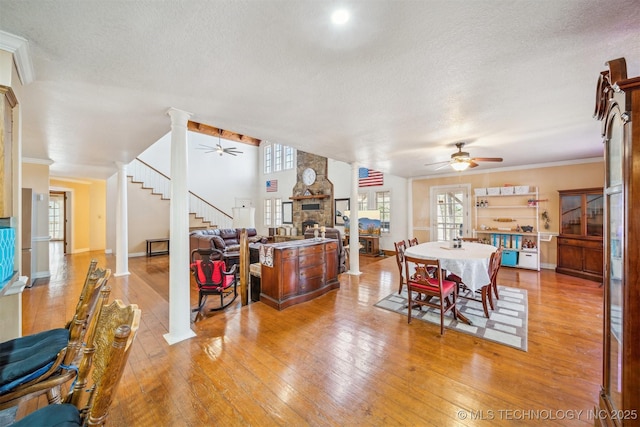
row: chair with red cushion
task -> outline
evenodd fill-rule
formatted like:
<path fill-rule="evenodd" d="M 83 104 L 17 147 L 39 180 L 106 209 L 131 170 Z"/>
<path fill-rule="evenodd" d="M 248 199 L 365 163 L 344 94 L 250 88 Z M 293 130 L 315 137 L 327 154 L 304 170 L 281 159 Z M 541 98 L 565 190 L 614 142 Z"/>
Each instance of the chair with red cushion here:
<path fill-rule="evenodd" d="M 404 253 L 406 248 L 406 244 L 404 240 L 398 242 L 394 242 L 396 260 L 399 271 L 399 289 L 398 293 L 400 294 L 402 292 L 402 288 L 405 282 L 404 275 Z"/>
<path fill-rule="evenodd" d="M 456 307 L 457 293 L 457 285 L 455 282 L 443 279 L 443 273 L 441 269 L 439 260 L 435 259 L 429 259 L 415 258 L 405 254 L 404 260 L 407 279 L 408 297 L 408 323 L 411 323 L 412 313 L 412 306 L 417 305 L 420 310 L 422 306 L 426 306 L 436 308 L 440 310 L 441 336 L 444 332 L 444 315 L 450 310 L 457 321 L 457 311 Z M 414 274 L 410 276 L 410 269 L 416 266 L 416 270 Z M 414 294 L 418 294 L 416 298 L 413 298 Z M 437 297 L 437 301 L 432 300 Z"/>
<path fill-rule="evenodd" d="M 496 298 L 499 299 L 498 289 L 497 284 L 497 278 L 498 272 L 501 266 L 502 258 L 502 254 L 503 250 L 502 247 L 498 247 L 498 249 L 494 255 L 494 262 L 493 266 L 494 268 L 491 277 L 491 287 Z M 491 299 L 490 301 L 493 308 L 493 303 Z M 491 293 L 489 293 L 489 297 L 491 298 Z"/>
<path fill-rule="evenodd" d="M 482 304 L 485 317 L 489 318 L 489 308 L 494 311 L 494 306 L 492 296 L 492 289 L 498 299 L 497 288 L 497 275 L 501 260 L 502 254 L 502 246 L 497 251 L 491 254 L 488 267 L 489 283 L 482 286 L 475 292 L 480 294 L 479 297 L 473 294 L 469 288 L 464 284 L 461 278 L 454 274 L 449 274 L 446 278 L 458 284 L 458 288 L 459 297 L 481 302 Z"/>
<path fill-rule="evenodd" d="M 222 251 L 215 249 L 197 249 L 192 251 L 191 256 L 191 269 L 198 287 L 198 307 L 192 310 L 201 315 L 208 295 L 215 295 L 220 297 L 220 305 L 209 310 L 211 311 L 222 310 L 234 302 L 238 294 L 237 290 L 236 269 L 235 263 L 230 270 L 225 270 L 226 264 L 222 258 Z"/>

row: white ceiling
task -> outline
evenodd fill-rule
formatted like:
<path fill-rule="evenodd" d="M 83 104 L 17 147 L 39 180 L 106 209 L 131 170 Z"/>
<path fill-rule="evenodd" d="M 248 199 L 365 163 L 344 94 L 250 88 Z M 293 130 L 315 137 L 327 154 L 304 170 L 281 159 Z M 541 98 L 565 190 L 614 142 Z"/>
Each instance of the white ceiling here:
<path fill-rule="evenodd" d="M 473 157 L 504 157 L 501 167 L 601 157 L 600 123 L 592 118 L 597 77 L 609 59 L 625 56 L 630 76 L 640 75 L 640 8 L 636 0 L 438 1 L 221 0 L 179 1 L 0 0 L 0 30 L 27 39 L 36 79 L 22 89 L 24 157 L 52 160 L 51 175 L 104 179 L 116 171 L 114 161 L 129 162 L 171 129 L 167 109 L 173 107 L 193 113 L 192 120 L 347 162 L 352 162 L 407 178 L 447 172 L 424 164 L 448 159 L 457 141 L 471 141 L 465 148 Z M 342 27 L 332 26 L 329 15 L 338 4 L 350 10 L 352 19 Z M 497 166 L 493 163 L 482 163 L 477 172 Z"/>

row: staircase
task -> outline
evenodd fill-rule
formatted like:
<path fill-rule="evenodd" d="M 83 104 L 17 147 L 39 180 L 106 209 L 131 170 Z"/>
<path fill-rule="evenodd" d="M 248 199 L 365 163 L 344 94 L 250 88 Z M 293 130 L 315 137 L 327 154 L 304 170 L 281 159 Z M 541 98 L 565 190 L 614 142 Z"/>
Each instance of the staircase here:
<path fill-rule="evenodd" d="M 170 178 L 155 169 L 143 161 L 137 158 L 127 166 L 127 175 L 131 178 L 132 182 L 141 184 L 142 188 L 151 190 L 152 194 L 160 195 L 163 200 L 169 200 L 171 191 Z M 212 227 L 223 228 L 232 228 L 233 221 L 232 217 L 214 206 L 202 198 L 190 191 L 189 194 L 189 212 L 197 218 Z"/>

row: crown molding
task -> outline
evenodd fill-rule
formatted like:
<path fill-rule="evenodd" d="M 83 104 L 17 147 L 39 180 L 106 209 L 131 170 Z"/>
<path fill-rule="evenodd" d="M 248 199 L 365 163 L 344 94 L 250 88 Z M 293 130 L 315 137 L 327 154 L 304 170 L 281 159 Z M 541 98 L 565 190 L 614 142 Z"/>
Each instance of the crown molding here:
<path fill-rule="evenodd" d="M 13 54 L 14 62 L 15 63 L 18 75 L 23 85 L 27 85 L 35 80 L 35 73 L 31 57 L 29 51 L 28 41 L 21 37 L 0 30 L 0 49 L 7 51 Z"/>

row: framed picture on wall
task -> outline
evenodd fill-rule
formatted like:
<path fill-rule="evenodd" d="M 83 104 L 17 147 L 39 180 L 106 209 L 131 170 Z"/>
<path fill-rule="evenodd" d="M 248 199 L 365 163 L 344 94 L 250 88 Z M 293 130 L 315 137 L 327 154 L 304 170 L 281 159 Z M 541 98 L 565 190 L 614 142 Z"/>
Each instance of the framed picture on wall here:
<path fill-rule="evenodd" d="M 293 222 L 293 203 L 291 202 L 283 202 L 282 204 L 283 220 L 283 224 L 292 224 Z"/>
<path fill-rule="evenodd" d="M 344 216 L 344 212 L 350 210 L 350 199 L 347 198 L 343 199 L 335 199 L 335 226 L 344 226 L 345 224 Z"/>

